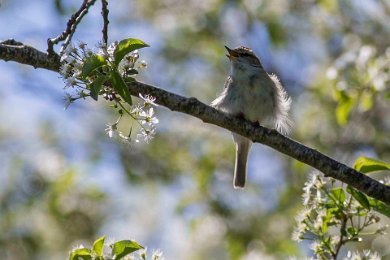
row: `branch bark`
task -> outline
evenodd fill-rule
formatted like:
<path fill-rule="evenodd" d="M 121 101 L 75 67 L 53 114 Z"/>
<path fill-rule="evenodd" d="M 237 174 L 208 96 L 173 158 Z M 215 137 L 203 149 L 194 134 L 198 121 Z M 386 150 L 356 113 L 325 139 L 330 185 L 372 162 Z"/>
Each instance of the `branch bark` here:
<path fill-rule="evenodd" d="M 46 53 L 40 51 L 32 47 L 16 41 L 13 39 L 9 39 L 4 41 L 0 42 L 0 59 L 7 61 L 13 61 L 24 64 L 33 66 L 35 68 L 42 68 L 58 72 L 60 67 L 60 57 L 54 53 L 50 55 Z"/>
<path fill-rule="evenodd" d="M 132 95 L 136 96 L 140 93 L 144 95 L 148 94 L 157 98 L 155 102 L 172 110 L 181 112 L 198 118 L 204 122 L 216 125 L 249 138 L 254 142 L 260 143 L 273 148 L 278 151 L 304 163 L 311 166 L 324 173 L 325 176 L 334 178 L 352 186 L 370 196 L 390 205 L 390 187 L 383 184 L 313 149 L 282 135 L 276 131 L 254 124 L 249 121 L 231 116 L 217 110 L 199 101 L 195 98 L 187 98 L 164 90 L 154 86 L 139 82 L 133 82 L 128 85 Z M 0 43 L 0 59 L 7 61 L 11 60 L 38 68 L 46 69 L 58 72 L 60 67 L 60 60 L 57 54 L 56 59 L 51 55 L 41 52 L 33 47 L 27 46 L 13 40 L 8 40 Z"/>

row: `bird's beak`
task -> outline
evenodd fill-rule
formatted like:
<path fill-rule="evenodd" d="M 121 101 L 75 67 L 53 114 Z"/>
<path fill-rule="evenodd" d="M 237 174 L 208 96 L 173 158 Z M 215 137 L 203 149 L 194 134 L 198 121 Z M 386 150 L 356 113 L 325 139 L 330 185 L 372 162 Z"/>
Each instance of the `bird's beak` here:
<path fill-rule="evenodd" d="M 234 59 L 238 57 L 238 53 L 226 46 L 225 47 L 228 52 L 229 53 L 225 55 L 230 59 L 228 60 L 230 60 Z"/>

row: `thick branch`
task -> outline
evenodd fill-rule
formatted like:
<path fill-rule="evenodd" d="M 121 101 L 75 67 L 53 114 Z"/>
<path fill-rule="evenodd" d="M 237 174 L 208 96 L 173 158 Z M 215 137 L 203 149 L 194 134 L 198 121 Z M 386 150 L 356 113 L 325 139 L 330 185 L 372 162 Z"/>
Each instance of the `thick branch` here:
<path fill-rule="evenodd" d="M 240 134 L 249 138 L 255 142 L 261 143 L 313 167 L 324 173 L 325 176 L 332 177 L 352 186 L 370 196 L 386 203 L 390 205 L 390 187 L 383 184 L 329 157 L 311 148 L 305 146 L 289 138 L 282 135 L 276 131 L 256 125 L 243 119 L 234 117 L 221 112 L 199 101 L 195 98 L 188 98 L 174 94 L 154 86 L 138 82 L 134 82 L 129 85 L 130 92 L 137 97 L 139 93 L 144 95 L 148 94 L 156 97 L 156 103 L 164 106 L 174 111 L 178 111 L 199 118 L 204 122 L 213 124 Z M 5 42 L 0 43 L 0 59 L 6 60 L 11 60 L 41 68 L 58 71 L 60 66 L 59 59 L 53 60 L 47 55 L 31 47 L 18 43 L 18 45 Z M 28 57 L 23 57 L 22 49 L 27 48 Z"/>
<path fill-rule="evenodd" d="M 213 124 L 240 134 L 249 138 L 255 142 L 261 143 L 313 167 L 324 173 L 325 176 L 337 179 L 352 186 L 368 195 L 384 202 L 390 205 L 390 187 L 383 184 L 311 148 L 305 146 L 273 130 L 254 124 L 246 120 L 225 114 L 201 102 L 194 98 L 186 98 L 166 91 L 153 86 L 138 82 L 134 82 L 129 85 L 130 90 L 133 95 L 138 95 L 138 93 L 147 94 L 156 97 L 156 102 L 172 110 L 182 112 L 196 117 L 200 119 L 204 122 Z"/>
<path fill-rule="evenodd" d="M 60 58 L 57 54 L 53 53 L 53 55 L 48 55 L 32 47 L 27 45 L 23 45 L 23 44 L 12 39 L 0 42 L 0 59 L 7 61 L 13 61 L 24 64 L 33 66 L 35 68 L 43 68 L 54 71 L 58 72 L 60 67 Z"/>

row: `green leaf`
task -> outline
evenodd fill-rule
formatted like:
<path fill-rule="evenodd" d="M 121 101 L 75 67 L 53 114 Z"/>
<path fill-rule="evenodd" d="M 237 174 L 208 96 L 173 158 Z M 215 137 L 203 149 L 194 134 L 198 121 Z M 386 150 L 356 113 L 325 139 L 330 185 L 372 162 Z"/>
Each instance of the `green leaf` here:
<path fill-rule="evenodd" d="M 131 69 L 127 71 L 127 74 L 130 75 L 134 75 L 138 74 L 138 71 L 135 69 Z"/>
<path fill-rule="evenodd" d="M 371 209 L 369 200 L 368 199 L 366 195 L 359 191 L 349 185 L 347 187 L 347 192 L 351 194 L 353 197 L 354 198 L 359 202 L 361 206 L 369 210 Z"/>
<path fill-rule="evenodd" d="M 369 198 L 370 206 L 376 211 L 390 218 L 390 206 L 382 202 L 372 198 Z"/>
<path fill-rule="evenodd" d="M 353 236 L 357 235 L 357 230 L 353 227 L 348 227 L 347 230 L 347 232 Z"/>
<path fill-rule="evenodd" d="M 76 249 L 71 252 L 69 260 L 80 260 L 78 259 L 90 260 L 92 259 L 91 252 L 91 250 L 87 248 L 79 248 L 77 249 Z"/>
<path fill-rule="evenodd" d="M 323 223 L 321 227 L 321 231 L 324 233 L 326 233 L 328 230 L 328 222 L 327 221 L 323 221 Z"/>
<path fill-rule="evenodd" d="M 90 93 L 90 94 L 93 99 L 97 101 L 98 100 L 98 96 L 101 89 L 103 85 L 103 83 L 108 79 L 104 76 L 99 76 L 101 77 L 97 77 L 90 85 L 89 83 Z"/>
<path fill-rule="evenodd" d="M 354 169 L 358 171 L 363 173 L 367 173 L 377 171 L 386 170 L 390 170 L 390 164 L 389 164 L 385 162 L 370 158 L 366 157 L 359 157 L 355 162 Z"/>
<path fill-rule="evenodd" d="M 359 108 L 364 112 L 370 110 L 372 107 L 374 103 L 373 97 L 374 99 L 373 92 L 368 90 L 367 91 L 363 91 L 360 96 Z"/>
<path fill-rule="evenodd" d="M 335 199 L 341 203 L 343 203 L 345 200 L 345 196 L 346 198 L 344 190 L 340 187 L 337 188 L 335 188 L 331 189 L 331 193 Z"/>
<path fill-rule="evenodd" d="M 93 71 L 107 64 L 107 62 L 103 56 L 102 55 L 94 54 L 93 54 L 84 61 L 84 64 L 82 70 L 81 76 L 84 78 L 90 76 Z"/>
<path fill-rule="evenodd" d="M 123 58 L 124 56 L 133 51 L 139 49 L 146 47 L 149 47 L 149 45 L 142 41 L 138 39 L 132 38 L 128 38 L 119 42 L 114 52 L 115 64 L 117 66 Z"/>
<path fill-rule="evenodd" d="M 342 235 L 343 236 L 348 236 L 347 232 L 345 228 L 341 228 L 340 231 L 340 232 Z"/>
<path fill-rule="evenodd" d="M 136 78 L 130 77 L 127 77 L 123 78 L 126 84 L 137 81 L 134 79 Z"/>
<path fill-rule="evenodd" d="M 111 76 L 112 83 L 115 90 L 122 98 L 122 99 L 130 105 L 132 105 L 132 101 L 130 93 L 126 84 L 121 76 L 118 71 L 114 70 L 116 71 L 112 71 Z"/>
<path fill-rule="evenodd" d="M 103 236 L 99 238 L 95 241 L 94 241 L 92 249 L 92 253 L 97 256 L 102 256 L 103 254 L 103 250 L 105 238 L 105 236 Z"/>
<path fill-rule="evenodd" d="M 112 245 L 112 251 L 113 259 L 120 259 L 127 255 L 140 249 L 142 249 L 144 248 L 135 241 L 131 240 L 123 240 L 117 242 Z"/>

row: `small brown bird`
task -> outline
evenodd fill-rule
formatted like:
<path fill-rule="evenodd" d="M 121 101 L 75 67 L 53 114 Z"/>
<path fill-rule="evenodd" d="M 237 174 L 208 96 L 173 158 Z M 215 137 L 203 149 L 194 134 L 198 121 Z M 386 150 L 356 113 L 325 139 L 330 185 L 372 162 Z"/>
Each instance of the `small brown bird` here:
<path fill-rule="evenodd" d="M 271 121 L 277 130 L 284 134 L 288 133 L 292 124 L 288 116 L 291 103 L 291 99 L 288 95 L 275 75 L 269 75 L 264 69 L 260 61 L 256 56 L 251 49 L 244 47 L 239 47 L 232 50 L 225 46 L 228 52 L 227 56 L 231 62 L 230 74 L 225 84 L 224 89 L 220 95 L 212 102 L 212 106 L 220 110 L 233 115 L 241 116 L 250 121 L 263 124 Z M 232 132 L 234 141 L 236 145 L 236 155 L 233 186 L 236 188 L 244 188 L 246 180 L 246 168 L 248 155 L 252 141 L 242 136 Z"/>

